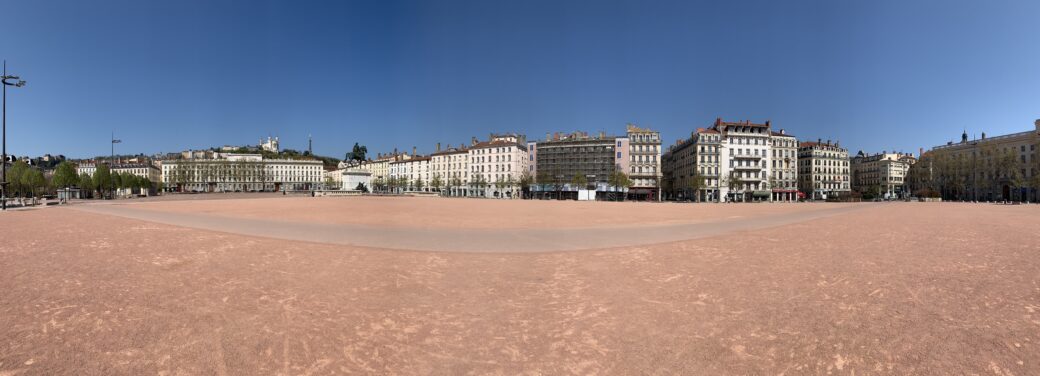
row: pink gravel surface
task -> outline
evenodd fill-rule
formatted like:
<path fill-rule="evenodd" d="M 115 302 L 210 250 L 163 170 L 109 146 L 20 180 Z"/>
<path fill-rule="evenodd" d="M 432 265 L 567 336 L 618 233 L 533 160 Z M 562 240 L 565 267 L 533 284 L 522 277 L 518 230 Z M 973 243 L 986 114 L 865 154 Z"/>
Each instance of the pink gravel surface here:
<path fill-rule="evenodd" d="M 764 205 L 651 203 L 643 202 L 588 202 L 545 200 L 515 200 L 419 197 L 306 197 L 294 196 L 253 199 L 243 197 L 235 200 L 163 200 L 151 202 L 121 201 L 138 209 L 166 212 L 204 214 L 230 218 L 257 218 L 288 221 L 343 224 L 362 224 L 384 226 L 424 228 L 476 228 L 480 229 L 525 228 L 572 228 L 614 226 L 643 226 L 676 223 L 698 223 L 722 219 L 797 212 L 809 212 L 851 206 L 856 204 L 776 204 Z"/>
<path fill-rule="evenodd" d="M 0 217 L 0 375 L 52 374 L 584 374 L 957 374 L 1040 375 L 1040 206 L 902 203 L 877 205 L 825 218 L 686 241 L 596 250 L 521 254 L 420 252 L 311 243 L 207 231 L 60 208 L 4 213 Z M 735 205 L 750 214 L 769 205 Z"/>

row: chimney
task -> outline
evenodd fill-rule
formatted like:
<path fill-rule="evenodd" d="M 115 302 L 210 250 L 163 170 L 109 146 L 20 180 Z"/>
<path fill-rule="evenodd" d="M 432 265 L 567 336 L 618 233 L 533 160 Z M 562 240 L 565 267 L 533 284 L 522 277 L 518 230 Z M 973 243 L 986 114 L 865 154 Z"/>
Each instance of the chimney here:
<path fill-rule="evenodd" d="M 413 157 L 417 156 L 417 149 L 414 145 L 413 147 L 412 155 Z"/>
<path fill-rule="evenodd" d="M 782 135 L 785 135 L 785 129 L 780 129 L 780 132 L 778 132 Z"/>
<path fill-rule="evenodd" d="M 493 133 L 489 133 L 488 141 L 490 142 L 491 141 L 494 139 L 494 135 Z"/>
<path fill-rule="evenodd" d="M 717 117 L 714 125 L 717 126 L 721 125 L 722 119 L 721 121 L 721 117 Z"/>
<path fill-rule="evenodd" d="M 765 124 L 767 128 L 770 127 L 771 123 L 770 119 L 769 121 L 768 119 L 765 123 Z"/>
<path fill-rule="evenodd" d="M 548 132 L 546 132 L 546 142 L 551 141 L 551 134 Z"/>
<path fill-rule="evenodd" d="M 439 141 L 436 145 L 436 151 L 439 152 L 441 151 L 441 144 Z"/>

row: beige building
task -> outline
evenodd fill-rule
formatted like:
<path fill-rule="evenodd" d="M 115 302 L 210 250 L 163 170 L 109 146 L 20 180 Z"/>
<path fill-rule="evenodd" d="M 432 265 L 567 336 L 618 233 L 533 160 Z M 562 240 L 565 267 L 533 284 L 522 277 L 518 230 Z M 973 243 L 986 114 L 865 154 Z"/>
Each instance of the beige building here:
<path fill-rule="evenodd" d="M 920 159 L 911 169 L 908 179 L 912 190 L 929 189 L 937 191 L 947 200 L 1010 200 L 1037 201 L 1040 187 L 1040 137 L 1040 120 L 1036 120 L 1033 130 L 987 138 L 983 132 L 981 138 L 970 140 L 966 132 L 962 134 L 960 142 L 949 142 L 921 154 Z"/>
<path fill-rule="evenodd" d="M 147 195 L 153 193 L 161 180 L 161 170 L 153 164 L 149 163 L 119 163 L 110 167 L 110 171 L 113 173 L 128 174 L 148 179 L 152 183 L 152 188 L 148 189 L 141 189 L 137 191 L 120 189 L 117 193 L 119 195 L 125 195 L 136 194 Z M 96 163 L 82 163 L 77 166 L 77 175 L 86 174 L 93 177 L 97 169 Z"/>
<path fill-rule="evenodd" d="M 629 123 L 626 127 L 626 134 L 628 149 L 628 171 L 626 171 L 633 183 L 629 190 L 629 195 L 645 195 L 655 200 L 660 200 L 661 196 L 660 186 L 662 175 L 661 163 L 662 145 L 659 132 L 650 129 L 642 128 Z M 618 140 L 620 146 L 623 140 Z"/>
<path fill-rule="evenodd" d="M 836 142 L 818 140 L 814 142 L 800 142 L 798 152 L 798 172 L 799 190 L 804 193 L 806 197 L 816 200 L 825 200 L 829 198 L 847 196 L 851 191 L 850 170 L 849 166 L 850 162 L 847 149 L 843 148 Z"/>
<path fill-rule="evenodd" d="M 435 152 L 430 155 L 431 183 L 434 179 L 439 178 L 441 182 L 441 187 L 436 190 L 447 196 L 465 196 L 468 194 L 469 174 L 469 151 L 461 145 L 457 148 L 451 147 L 442 150 L 439 143 Z"/>
<path fill-rule="evenodd" d="M 916 158 L 912 154 L 883 152 L 878 154 L 866 155 L 861 151 L 851 159 L 850 170 L 852 190 L 868 195 L 883 198 L 899 198 L 907 196 L 906 177 L 911 166 L 916 162 Z"/>

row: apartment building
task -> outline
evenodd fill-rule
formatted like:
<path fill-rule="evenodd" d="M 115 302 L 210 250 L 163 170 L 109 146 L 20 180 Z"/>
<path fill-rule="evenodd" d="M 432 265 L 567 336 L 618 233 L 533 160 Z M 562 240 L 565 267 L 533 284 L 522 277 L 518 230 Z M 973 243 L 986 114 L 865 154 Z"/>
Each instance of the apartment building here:
<path fill-rule="evenodd" d="M 885 198 L 901 198 L 908 194 L 906 187 L 906 176 L 911 166 L 917 161 L 913 154 L 884 152 L 868 155 L 860 151 L 850 162 L 850 172 L 853 191 Z"/>
<path fill-rule="evenodd" d="M 797 201 L 799 196 L 797 176 L 798 176 L 797 164 L 798 141 L 795 136 L 786 133 L 784 129 L 780 129 L 779 132 L 771 131 L 771 159 L 770 163 L 772 168 L 769 184 L 772 196 L 770 200 L 784 202 Z"/>
<path fill-rule="evenodd" d="M 469 183 L 471 194 L 479 197 L 516 198 L 520 197 L 519 183 L 524 174 L 528 172 L 529 158 L 526 136 L 517 134 L 491 134 L 487 141 L 480 142 L 473 138 L 470 146 L 467 150 L 468 155 Z"/>
<path fill-rule="evenodd" d="M 699 128 L 687 139 L 678 141 L 663 155 L 666 197 L 670 199 L 707 201 L 754 201 L 789 200 L 797 198 L 783 183 L 797 176 L 797 172 L 791 173 L 792 166 L 797 165 L 781 157 L 774 157 L 783 162 L 773 163 L 774 155 L 780 156 L 789 151 L 793 137 L 783 132 L 772 132 L 770 120 L 763 123 L 753 123 L 749 121 L 727 122 L 718 117 L 710 128 Z M 780 171 L 781 175 L 773 175 L 774 166 Z M 778 145 L 774 154 L 774 145 Z"/>
<path fill-rule="evenodd" d="M 629 195 L 644 197 L 648 199 L 661 200 L 661 179 L 663 175 L 661 165 L 662 145 L 659 132 L 627 123 L 626 130 L 626 140 L 617 140 L 617 144 L 627 143 L 629 161 L 626 172 L 630 177 L 633 184 L 629 191 Z"/>
<path fill-rule="evenodd" d="M 447 196 L 464 196 L 468 195 L 469 173 L 468 160 L 469 162 L 469 150 L 462 145 L 458 147 L 448 147 L 442 150 L 439 142 L 435 152 L 430 155 L 431 180 L 439 178 L 442 184 L 438 191 Z"/>
<path fill-rule="evenodd" d="M 395 160 L 388 163 L 389 179 L 391 187 L 396 193 L 413 192 L 429 192 L 432 190 L 430 186 L 431 157 L 419 155 L 414 147 L 411 155 L 398 155 Z"/>
<path fill-rule="evenodd" d="M 817 140 L 816 142 L 800 142 L 798 152 L 798 168 L 799 190 L 807 197 L 817 200 L 824 200 L 848 195 L 851 190 L 850 172 L 848 151 L 837 142 Z"/>

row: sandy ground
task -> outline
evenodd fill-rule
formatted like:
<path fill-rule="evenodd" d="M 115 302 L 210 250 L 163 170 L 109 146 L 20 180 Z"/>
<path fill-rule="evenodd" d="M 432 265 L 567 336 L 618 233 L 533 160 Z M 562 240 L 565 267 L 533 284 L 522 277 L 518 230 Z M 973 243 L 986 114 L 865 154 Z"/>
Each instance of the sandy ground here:
<path fill-rule="evenodd" d="M 696 205 L 669 203 L 625 202 L 591 202 L 540 200 L 523 201 L 523 206 L 512 200 L 421 197 L 324 197 L 278 196 L 253 199 L 243 195 L 237 200 L 199 200 L 194 197 L 207 195 L 187 195 L 182 197 L 172 196 L 172 200 L 146 201 L 127 200 L 118 202 L 140 209 L 163 212 L 204 214 L 229 218 L 253 218 L 313 223 L 358 224 L 412 228 L 474 228 L 478 229 L 577 228 L 591 228 L 609 226 L 642 226 L 666 224 L 701 223 L 720 219 L 824 210 L 853 204 L 831 204 L 825 205 L 799 204 L 749 205 L 723 204 L 710 204 Z"/>
<path fill-rule="evenodd" d="M 585 374 L 933 374 L 1040 375 L 1040 206 L 900 203 L 875 205 L 824 218 L 685 241 L 595 250 L 522 254 L 419 252 L 293 241 L 194 229 L 63 208 L 50 208 L 0 214 L 0 375 L 43 374 Z M 759 210 L 778 210 L 768 205 L 735 205 L 750 215 Z M 672 210 L 666 205 L 646 205 L 637 210 Z"/>

